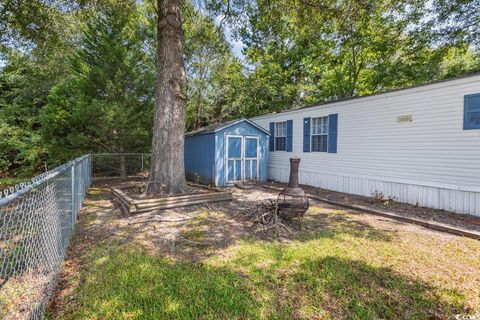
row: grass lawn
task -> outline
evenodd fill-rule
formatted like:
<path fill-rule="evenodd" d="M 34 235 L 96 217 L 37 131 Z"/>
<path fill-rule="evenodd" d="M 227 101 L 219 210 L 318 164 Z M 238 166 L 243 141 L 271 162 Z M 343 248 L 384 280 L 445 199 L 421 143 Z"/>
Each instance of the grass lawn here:
<path fill-rule="evenodd" d="M 94 190 L 83 214 L 71 247 L 62 284 L 49 317 L 61 319 L 453 319 L 456 314 L 471 315 L 480 314 L 480 242 L 473 240 L 429 231 L 422 228 L 367 215 L 344 211 L 322 204 L 314 203 L 305 224 L 307 229 L 288 239 L 266 240 L 251 233 L 233 237 L 221 245 L 205 247 L 189 243 L 175 243 L 166 254 L 162 248 L 166 243 L 151 237 L 164 231 L 161 226 L 127 224 L 111 208 L 104 192 Z M 227 231 L 226 223 L 239 224 L 231 210 L 220 207 L 211 212 L 210 219 L 201 218 L 184 226 L 168 226 L 192 234 L 216 234 L 212 230 L 220 225 Z M 94 234 L 104 234 L 100 239 L 93 240 Z M 192 252 L 203 252 L 200 256 L 191 257 Z M 240 225 L 248 225 L 244 220 Z"/>

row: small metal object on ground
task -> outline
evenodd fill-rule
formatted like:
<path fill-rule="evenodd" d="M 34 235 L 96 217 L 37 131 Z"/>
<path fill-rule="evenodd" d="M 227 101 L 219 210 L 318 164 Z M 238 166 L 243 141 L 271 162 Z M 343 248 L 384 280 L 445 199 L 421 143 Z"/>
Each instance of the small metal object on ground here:
<path fill-rule="evenodd" d="M 211 192 L 176 196 L 145 199 L 133 199 L 120 189 L 116 188 L 112 188 L 112 194 L 115 200 L 121 207 L 126 216 L 135 213 L 136 213 L 173 208 L 220 201 L 228 201 L 232 200 L 232 193 L 223 191 L 219 192 Z"/>
<path fill-rule="evenodd" d="M 285 218 L 289 218 L 302 217 L 309 208 L 309 202 L 308 198 L 303 189 L 299 187 L 298 182 L 298 172 L 300 160 L 299 158 L 290 158 L 290 174 L 288 186 L 281 191 L 277 199 L 278 207 L 280 215 Z"/>

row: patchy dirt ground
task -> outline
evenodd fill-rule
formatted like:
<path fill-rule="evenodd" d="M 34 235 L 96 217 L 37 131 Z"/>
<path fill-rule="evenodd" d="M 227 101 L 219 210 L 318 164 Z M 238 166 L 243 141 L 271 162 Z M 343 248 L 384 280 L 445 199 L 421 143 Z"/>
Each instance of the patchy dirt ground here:
<path fill-rule="evenodd" d="M 121 211 L 113 205 L 109 198 L 109 184 L 99 184 L 90 189 L 88 197 L 80 214 L 75 234 L 71 242 L 57 288 L 54 293 L 48 313 L 52 318 L 63 319 L 66 311 L 76 307 L 77 302 L 75 292 L 83 284 L 82 270 L 88 263 L 88 253 L 102 243 L 129 243 L 139 245 L 152 254 L 168 257 L 175 261 L 200 261 L 212 256 L 226 256 L 230 254 L 226 249 L 245 239 L 268 241 L 272 240 L 269 234 L 265 234 L 242 213 L 248 208 L 265 199 L 276 199 L 277 192 L 258 187 L 246 190 L 232 187 L 234 201 L 167 210 L 123 217 Z M 388 256 L 392 253 L 376 256 L 377 248 L 365 246 L 355 253 L 357 259 L 368 258 L 370 262 L 398 269 L 396 271 L 408 277 L 418 278 L 432 286 L 438 285 L 459 290 L 462 295 L 468 297 L 465 307 L 468 312 L 480 311 L 480 266 L 471 268 L 471 259 L 480 261 L 480 252 L 474 250 L 480 247 L 476 241 L 425 229 L 421 227 L 367 214 L 341 209 L 311 200 L 311 208 L 306 214 L 302 230 L 294 220 L 291 226 L 294 232 L 275 240 L 287 244 L 309 240 L 321 233 L 323 237 L 336 237 L 342 233 L 348 243 L 352 239 L 365 239 L 373 243 L 396 243 L 392 250 L 403 250 L 413 257 L 410 262 L 406 256 L 399 259 L 393 256 L 390 262 Z M 366 204 L 370 201 L 361 197 L 346 197 L 340 194 L 327 194 L 322 191 L 322 196 L 328 197 L 332 200 Z M 454 251 L 462 255 L 461 260 L 443 255 L 443 246 L 454 247 Z M 391 208 L 413 214 L 411 207 L 405 209 L 400 205 Z M 436 217 L 441 215 L 433 211 L 430 216 Z M 469 265 L 464 264 L 463 259 L 469 259 Z M 432 317 L 436 319 L 444 319 L 444 316 Z M 428 259 L 424 258 L 428 252 Z"/>
<path fill-rule="evenodd" d="M 391 212 L 402 216 L 420 219 L 429 221 L 434 221 L 449 225 L 471 230 L 480 231 L 480 217 L 466 214 L 459 214 L 447 211 L 422 207 L 395 201 L 395 199 L 385 199 L 381 200 L 376 198 L 343 193 L 309 186 L 302 185 L 302 189 L 311 194 L 320 196 L 329 200 L 354 205 L 359 205 L 367 207 L 374 210 L 378 209 Z M 269 183 L 270 185 L 283 188 L 287 184 L 277 183 Z"/>
<path fill-rule="evenodd" d="M 80 214 L 75 234 L 69 247 L 57 288 L 54 293 L 49 308 L 49 312 L 60 318 L 65 305 L 75 303 L 69 299 L 73 292 L 81 283 L 79 272 L 83 263 L 82 258 L 99 244 L 105 241 L 115 241 L 139 244 L 151 253 L 170 257 L 175 260 L 196 261 L 214 253 L 244 237 L 249 237 L 256 228 L 252 222 L 246 219 L 241 212 L 258 201 L 268 199 L 276 199 L 275 194 L 261 189 L 244 191 L 236 188 L 231 188 L 235 200 L 231 202 L 207 204 L 152 212 L 124 217 L 120 208 L 114 205 L 111 200 L 109 183 L 100 183 L 90 189 L 88 197 Z M 138 183 L 126 182 L 114 186 L 125 187 L 132 187 Z M 165 221 L 153 221 L 157 217 Z"/>

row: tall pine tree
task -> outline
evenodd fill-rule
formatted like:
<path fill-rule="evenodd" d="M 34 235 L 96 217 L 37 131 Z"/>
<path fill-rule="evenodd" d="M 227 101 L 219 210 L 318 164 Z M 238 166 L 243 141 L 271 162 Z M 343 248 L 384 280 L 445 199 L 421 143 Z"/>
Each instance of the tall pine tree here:
<path fill-rule="evenodd" d="M 71 63 L 72 67 L 72 75 L 51 90 L 48 104 L 42 113 L 43 131 L 44 139 L 50 143 L 50 155 L 57 160 L 64 160 L 85 152 L 118 152 L 147 151 L 151 136 L 148 126 L 152 118 L 153 104 L 154 63 L 149 51 L 145 49 L 146 41 L 141 19 L 136 6 L 129 1 L 123 1 L 101 7 L 88 22 L 81 40 L 81 46 Z M 123 157 L 120 162 L 122 175 L 126 176 L 125 163 Z"/>

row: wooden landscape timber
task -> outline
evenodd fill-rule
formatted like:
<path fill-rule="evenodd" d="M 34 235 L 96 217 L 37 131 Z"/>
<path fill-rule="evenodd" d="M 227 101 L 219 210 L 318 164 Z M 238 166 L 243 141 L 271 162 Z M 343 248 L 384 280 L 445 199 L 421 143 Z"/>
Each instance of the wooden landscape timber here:
<path fill-rule="evenodd" d="M 208 185 L 205 185 L 197 183 L 191 182 L 187 182 L 188 185 L 192 187 L 196 187 L 204 189 L 210 190 L 210 191 L 223 192 L 223 189 L 216 187 Z"/>
<path fill-rule="evenodd" d="M 139 199 L 133 199 L 120 189 L 112 187 L 111 190 L 114 201 L 119 204 L 125 215 L 127 215 L 155 210 L 160 210 L 206 203 L 232 200 L 232 192 L 218 191 L 206 193 L 192 194 L 161 198 Z"/>

